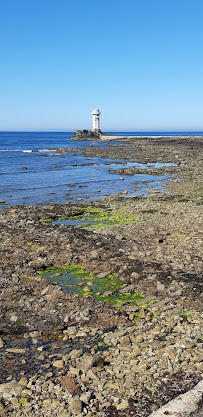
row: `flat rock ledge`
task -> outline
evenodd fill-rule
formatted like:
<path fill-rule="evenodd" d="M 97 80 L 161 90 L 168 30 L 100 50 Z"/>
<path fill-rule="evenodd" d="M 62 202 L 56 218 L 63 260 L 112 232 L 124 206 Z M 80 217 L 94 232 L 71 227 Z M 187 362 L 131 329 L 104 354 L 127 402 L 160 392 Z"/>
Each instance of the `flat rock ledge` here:
<path fill-rule="evenodd" d="M 203 401 L 203 380 L 201 380 L 193 389 L 185 393 L 180 395 L 176 398 L 165 405 L 158 410 L 152 413 L 149 417 L 164 417 L 167 415 L 171 417 L 191 417 L 189 416 L 199 417 L 203 416 L 202 399 Z"/>

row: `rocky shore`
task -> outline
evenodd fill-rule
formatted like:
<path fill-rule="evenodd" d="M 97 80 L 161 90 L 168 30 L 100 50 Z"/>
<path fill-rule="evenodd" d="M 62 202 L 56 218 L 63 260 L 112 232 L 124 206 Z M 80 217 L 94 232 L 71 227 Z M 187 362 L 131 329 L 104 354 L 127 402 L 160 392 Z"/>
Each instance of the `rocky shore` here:
<path fill-rule="evenodd" d="M 4 209 L 0 217 L 0 263 L 1 308 L 0 313 L 0 415 L 5 416 L 115 417 L 132 416 L 146 417 L 177 396 L 188 391 L 201 381 L 203 372 L 202 357 L 202 200 L 202 182 L 203 138 L 146 138 L 109 140 L 108 148 L 93 147 L 73 149 L 88 156 L 108 157 L 147 164 L 148 175 L 167 175 L 162 189 L 150 189 L 148 195 L 131 197 L 118 195 L 88 203 L 35 206 L 15 206 Z M 77 292 L 73 282 L 68 293 L 43 275 L 47 268 L 55 268 L 55 283 L 68 265 L 83 268 L 88 277 L 84 286 L 82 281 L 77 281 Z M 87 213 L 101 221 L 81 227 L 83 217 Z M 124 181 L 126 175 L 136 175 L 136 167 L 124 167 L 120 172 Z M 76 219 L 81 219 L 81 226 L 65 224 L 64 219 Z M 195 416 L 200 416 L 201 403 L 198 404 Z M 94 288 L 101 282 L 95 298 Z M 156 163 L 173 165 L 157 167 Z M 57 151 L 71 152 L 68 148 Z M 112 286 L 107 284 L 112 276 Z M 54 224 L 58 219 L 61 224 Z"/>

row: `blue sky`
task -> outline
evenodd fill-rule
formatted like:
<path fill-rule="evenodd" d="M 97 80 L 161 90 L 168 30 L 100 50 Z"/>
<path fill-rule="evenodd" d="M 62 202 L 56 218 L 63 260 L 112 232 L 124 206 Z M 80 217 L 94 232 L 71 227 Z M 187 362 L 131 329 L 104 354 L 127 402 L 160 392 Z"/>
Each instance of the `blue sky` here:
<path fill-rule="evenodd" d="M 92 127 L 91 112 L 96 106 L 101 112 L 101 127 L 103 131 L 203 130 L 203 0 L 197 0 L 10 0 L 0 0 L 0 130 L 32 130 L 67 131 Z"/>

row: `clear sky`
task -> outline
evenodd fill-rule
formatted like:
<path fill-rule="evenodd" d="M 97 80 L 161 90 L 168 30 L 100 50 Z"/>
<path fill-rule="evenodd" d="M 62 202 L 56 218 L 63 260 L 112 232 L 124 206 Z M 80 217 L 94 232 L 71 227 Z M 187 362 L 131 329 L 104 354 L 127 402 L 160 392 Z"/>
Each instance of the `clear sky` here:
<path fill-rule="evenodd" d="M 92 108 L 99 108 L 101 112 L 101 127 L 103 131 L 176 130 L 203 130 L 203 0 L 10 0 L 0 0 L 0 130 L 31 130 L 68 131 L 92 127 Z"/>

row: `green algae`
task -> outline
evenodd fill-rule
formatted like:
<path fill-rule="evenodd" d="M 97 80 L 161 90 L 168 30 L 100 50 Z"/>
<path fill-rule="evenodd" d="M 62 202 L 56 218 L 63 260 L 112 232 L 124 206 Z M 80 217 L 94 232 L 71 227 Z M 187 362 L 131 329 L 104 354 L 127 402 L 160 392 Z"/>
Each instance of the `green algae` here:
<path fill-rule="evenodd" d="M 135 314 L 134 323 L 138 323 L 136 322 L 140 320 L 141 318 L 142 320 L 142 314 L 141 313 L 137 313 Z"/>
<path fill-rule="evenodd" d="M 137 291 L 132 292 L 134 293 L 127 293 L 115 295 L 114 294 L 107 296 L 104 294 L 98 297 L 98 300 L 101 301 L 108 302 L 113 306 L 119 309 L 125 309 L 124 305 L 130 303 L 130 305 L 137 305 L 140 299 L 141 300 L 142 299 L 142 295 Z"/>
<path fill-rule="evenodd" d="M 52 219 L 46 218 L 48 219 L 40 219 L 40 222 L 43 224 L 51 224 L 52 223 Z"/>
<path fill-rule="evenodd" d="M 117 275 L 109 275 L 103 278 L 99 278 L 91 273 L 88 272 L 81 266 L 70 265 L 62 267 L 55 266 L 37 272 L 41 275 L 40 276 L 49 280 L 54 284 L 60 286 L 65 291 L 74 293 L 83 296 L 91 296 L 98 301 L 102 301 L 110 304 L 118 309 L 125 309 L 125 304 L 135 305 L 139 305 L 143 297 L 137 290 L 131 293 L 119 293 L 119 290 L 124 287 L 124 282 L 118 279 Z"/>
<path fill-rule="evenodd" d="M 29 242 L 25 244 L 27 245 L 25 246 L 27 246 L 34 250 L 39 251 L 41 251 L 45 248 L 43 246 L 39 247 L 38 245 L 31 243 L 33 242 Z"/>
<path fill-rule="evenodd" d="M 191 312 L 187 311 L 182 311 L 180 315 L 180 316 L 184 318 L 185 317 L 191 316 Z"/>
<path fill-rule="evenodd" d="M 27 398 L 21 398 L 20 400 L 19 398 L 19 403 L 22 404 L 28 403 L 27 402 Z"/>
<path fill-rule="evenodd" d="M 130 214 L 126 215 L 124 211 L 120 210 L 115 212 L 105 211 L 101 209 L 97 208 L 87 207 L 83 213 L 76 216 L 65 217 L 61 217 L 53 224 L 61 224 L 59 223 L 70 225 L 76 225 L 82 227 L 98 228 L 109 227 L 139 222 L 137 215 Z"/>
<path fill-rule="evenodd" d="M 22 276 L 22 275 L 18 277 L 21 279 L 33 279 L 33 277 L 31 276 Z"/>

